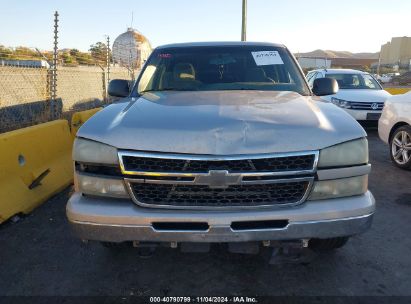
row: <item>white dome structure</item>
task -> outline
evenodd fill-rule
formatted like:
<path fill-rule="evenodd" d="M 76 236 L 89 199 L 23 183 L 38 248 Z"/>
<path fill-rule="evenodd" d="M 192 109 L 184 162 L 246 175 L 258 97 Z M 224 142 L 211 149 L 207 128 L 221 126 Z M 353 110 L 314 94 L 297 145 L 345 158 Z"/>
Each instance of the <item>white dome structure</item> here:
<path fill-rule="evenodd" d="M 126 32 L 118 36 L 115 40 L 113 44 L 112 51 L 113 61 L 121 66 L 125 66 L 134 69 L 139 69 L 146 60 L 152 51 L 152 47 L 149 41 L 146 37 L 136 30 L 132 28 L 128 28 Z"/>

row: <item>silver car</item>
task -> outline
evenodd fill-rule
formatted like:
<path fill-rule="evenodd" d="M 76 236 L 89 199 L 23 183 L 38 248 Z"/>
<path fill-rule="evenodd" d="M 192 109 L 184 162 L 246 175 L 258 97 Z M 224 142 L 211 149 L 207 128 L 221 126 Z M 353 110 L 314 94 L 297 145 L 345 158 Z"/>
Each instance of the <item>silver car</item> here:
<path fill-rule="evenodd" d="M 363 232 L 370 227 L 375 208 L 375 201 L 368 189 L 368 175 L 370 171 L 366 134 L 362 127 L 345 111 L 314 96 L 334 95 L 338 90 L 337 81 L 328 78 L 316 79 L 311 91 L 296 61 L 287 48 L 280 44 L 239 42 L 168 44 L 155 49 L 145 65 L 134 87 L 129 90 L 127 80 L 113 80 L 109 87 L 110 95 L 125 98 L 100 111 L 82 126 L 75 141 L 73 154 L 75 169 L 75 191 L 67 205 L 67 218 L 80 239 L 101 241 L 108 246 L 125 242 L 139 246 L 146 243 L 165 243 L 175 247 L 186 244 L 228 243 L 232 245 L 246 244 L 276 246 L 284 241 L 291 241 L 316 249 L 332 250 L 343 246 L 349 237 Z"/>

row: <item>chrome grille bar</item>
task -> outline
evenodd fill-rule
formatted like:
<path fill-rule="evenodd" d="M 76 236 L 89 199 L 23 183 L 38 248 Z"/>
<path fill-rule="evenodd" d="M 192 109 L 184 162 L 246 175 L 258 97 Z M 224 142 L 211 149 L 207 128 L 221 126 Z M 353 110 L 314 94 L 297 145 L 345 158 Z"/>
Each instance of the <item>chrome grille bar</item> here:
<path fill-rule="evenodd" d="M 280 153 L 240 155 L 219 156 L 207 155 L 171 154 L 165 153 L 144 152 L 123 151 L 119 151 L 118 153 L 121 170 L 123 174 L 128 175 L 155 176 L 160 176 L 164 177 L 168 176 L 173 177 L 194 177 L 200 175 L 204 175 L 208 174 L 209 169 L 202 172 L 172 172 L 132 170 L 126 168 L 124 161 L 124 157 L 148 158 L 193 161 L 242 161 L 268 159 L 279 159 L 287 157 L 310 156 L 314 156 L 312 167 L 307 170 L 287 170 L 268 172 L 254 171 L 241 172 L 242 174 L 246 174 L 250 176 L 268 176 L 304 175 L 306 174 L 315 173 L 317 168 L 319 153 L 318 151 L 311 151 L 284 153 Z M 249 168 L 253 169 L 255 168 L 251 167 Z"/>
<path fill-rule="evenodd" d="M 305 201 L 312 187 L 319 157 L 319 151 L 308 151 L 292 153 L 279 153 L 244 155 L 217 156 L 209 155 L 194 155 L 140 152 L 130 151 L 119 151 L 118 153 L 121 170 L 130 195 L 135 203 L 144 207 L 182 209 L 192 208 L 199 209 L 249 208 L 297 205 Z M 124 158 L 141 158 L 151 164 L 153 159 L 157 161 L 166 160 L 179 160 L 180 171 L 169 172 L 137 170 L 127 167 Z M 241 161 L 239 167 L 245 166 L 248 171 L 242 172 L 224 170 L 206 169 L 209 164 L 212 168 L 213 162 L 220 162 Z M 290 168 L 291 166 L 284 165 L 278 166 L 276 161 L 294 161 L 293 157 L 304 164 L 305 170 L 287 170 L 278 168 Z M 253 162 L 267 159 L 274 162 L 275 171 L 261 171 L 261 164 L 267 164 L 259 162 L 260 171 L 254 166 Z M 138 195 L 143 195 L 145 200 L 151 196 L 143 192 L 142 186 L 151 184 L 159 186 L 154 188 L 145 186 L 145 189 L 157 197 L 159 201 L 149 199 L 150 203 L 141 202 Z M 185 172 L 191 162 L 207 162 L 199 166 L 205 172 Z M 290 187 L 290 199 L 286 198 L 288 192 L 276 192 L 276 187 Z M 186 203 L 191 199 L 201 202 L 197 205 L 178 205 L 182 202 Z M 307 162 L 300 158 L 304 156 L 312 156 L 309 167 Z M 221 206 L 225 201 L 233 201 L 236 205 Z M 168 191 L 167 195 L 162 196 L 157 187 Z M 271 193 L 281 193 L 281 197 L 273 197 Z M 258 186 L 259 195 L 251 190 Z M 210 202 L 210 205 L 204 206 L 204 202 Z M 272 198 L 272 203 L 267 197 Z M 299 167 L 299 163 L 293 167 Z M 185 189 L 183 192 L 177 189 Z"/>
<path fill-rule="evenodd" d="M 351 107 L 352 109 L 361 110 L 382 110 L 384 106 L 384 103 L 382 102 L 349 102 L 351 103 Z M 372 104 L 376 104 L 378 105 L 377 109 L 373 109 L 372 106 Z"/>

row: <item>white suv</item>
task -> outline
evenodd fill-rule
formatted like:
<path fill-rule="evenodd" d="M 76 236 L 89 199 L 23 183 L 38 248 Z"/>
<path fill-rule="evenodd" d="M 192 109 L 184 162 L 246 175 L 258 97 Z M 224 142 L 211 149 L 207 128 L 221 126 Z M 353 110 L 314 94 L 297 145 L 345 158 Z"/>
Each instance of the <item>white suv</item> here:
<path fill-rule="evenodd" d="M 377 121 L 380 117 L 386 100 L 390 95 L 387 91 L 385 91 L 375 78 L 371 74 L 357 70 L 341 69 L 324 69 L 320 70 L 314 70 L 309 72 L 306 77 L 309 84 L 312 88 L 315 79 L 322 78 L 332 78 L 338 81 L 340 91 L 334 95 L 323 96 L 322 99 L 329 101 L 344 109 L 358 121 L 369 120 L 373 120 Z"/>

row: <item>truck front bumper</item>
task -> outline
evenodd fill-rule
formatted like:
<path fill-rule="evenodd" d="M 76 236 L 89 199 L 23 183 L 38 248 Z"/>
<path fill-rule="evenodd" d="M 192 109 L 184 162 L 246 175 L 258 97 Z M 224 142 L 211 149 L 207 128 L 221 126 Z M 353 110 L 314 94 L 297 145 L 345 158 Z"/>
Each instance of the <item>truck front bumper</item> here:
<path fill-rule="evenodd" d="M 70 223 L 75 232 L 81 239 L 111 242 L 137 241 L 152 242 L 236 242 L 309 239 L 314 238 L 327 238 L 356 235 L 363 232 L 370 227 L 375 209 L 375 201 L 371 193 L 368 192 L 360 196 L 318 201 L 308 201 L 296 207 L 248 210 L 222 211 L 208 211 L 174 210 L 142 208 L 129 201 L 124 200 L 89 197 L 76 193 L 71 197 L 67 205 L 67 215 Z M 247 222 L 259 222 L 261 221 L 273 221 L 286 222 L 285 226 L 278 228 L 266 228 L 260 229 L 254 228 L 237 230 L 232 223 Z M 188 228 L 193 223 L 205 223 L 208 228 L 200 230 L 194 229 L 156 229 L 155 223 L 186 223 Z"/>
<path fill-rule="evenodd" d="M 359 110 L 347 109 L 343 109 L 347 112 L 354 118 L 358 121 L 378 121 L 379 117 L 382 113 L 382 111 L 380 110 L 374 111 L 376 110 Z M 370 119 L 368 116 L 368 114 L 375 115 Z"/>

